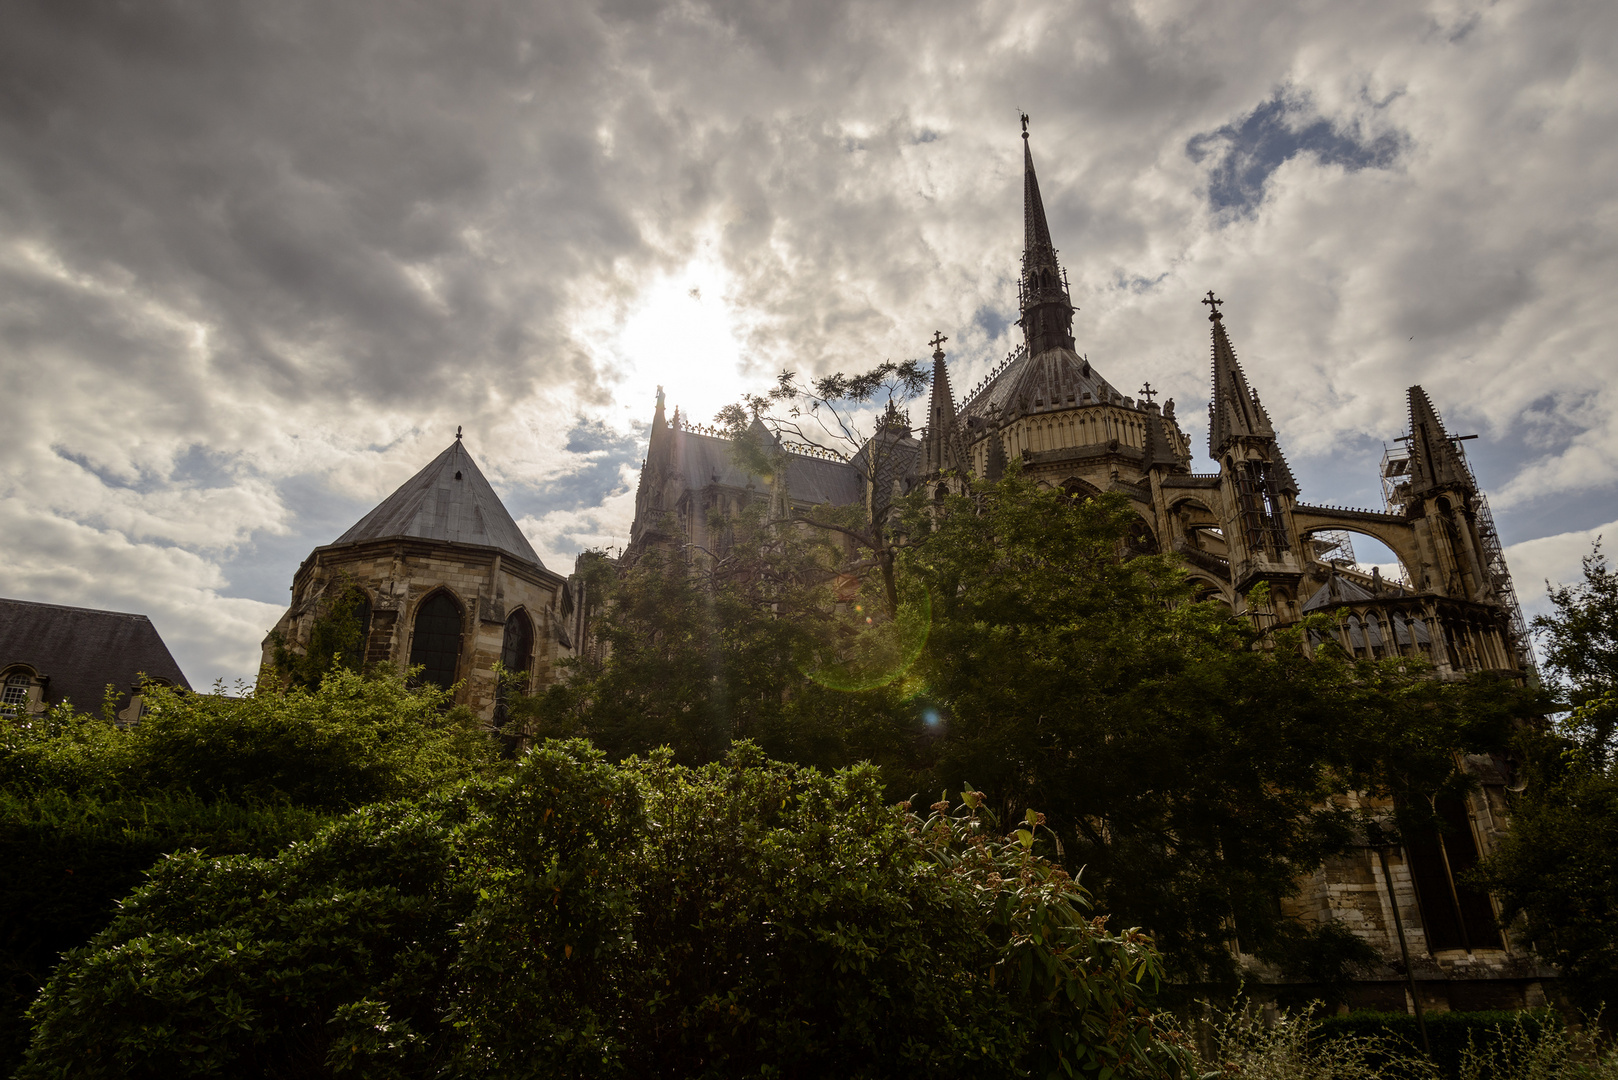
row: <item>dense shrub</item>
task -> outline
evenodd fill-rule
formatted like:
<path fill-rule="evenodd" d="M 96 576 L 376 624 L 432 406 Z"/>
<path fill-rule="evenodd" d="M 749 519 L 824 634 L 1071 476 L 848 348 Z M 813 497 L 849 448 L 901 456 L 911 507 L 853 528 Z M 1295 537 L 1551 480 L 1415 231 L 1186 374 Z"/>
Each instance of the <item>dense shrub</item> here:
<path fill-rule="evenodd" d="M 1442 1076 L 1452 1078 L 1460 1076 L 1464 1057 L 1470 1047 L 1480 1054 L 1488 1054 L 1505 1044 L 1508 1034 L 1519 1031 L 1530 1040 L 1537 1042 L 1548 1033 L 1561 1031 L 1564 1026 L 1556 1013 L 1548 1008 L 1523 1012 L 1491 1011 L 1429 1013 L 1424 1016 L 1432 1061 Z M 1341 1016 L 1322 1017 L 1318 1022 L 1317 1037 L 1327 1039 L 1353 1035 L 1378 1039 L 1407 1053 L 1416 1053 L 1423 1046 L 1416 1017 L 1402 1013 L 1360 1011 Z"/>
<path fill-rule="evenodd" d="M 1090 916 L 1078 884 L 1032 852 L 1037 817 L 1003 838 L 979 812 L 976 792 L 952 813 L 942 802 L 925 818 L 883 805 L 876 770 L 863 766 L 831 775 L 770 762 L 744 744 L 724 762 L 688 770 L 663 757 L 613 766 L 584 742 L 546 743 L 509 778 L 468 782 L 417 801 L 365 807 L 272 858 L 168 858 L 89 947 L 70 954 L 31 1013 L 36 1034 L 21 1076 L 428 1076 L 971 1076 L 1160 1074 L 1171 1058 L 1144 1003 L 1158 970 L 1152 946 L 1137 932 L 1112 933 Z"/>
<path fill-rule="evenodd" d="M 22 1054 L 27 1028 L 22 1015 L 64 950 L 82 945 L 113 918 L 117 903 L 164 854 L 181 851 L 268 856 L 295 839 L 311 837 L 330 816 L 371 800 L 419 796 L 434 785 L 490 769 L 495 749 L 466 710 L 448 707 L 448 695 L 434 687 L 410 689 L 400 676 L 381 673 L 368 679 L 337 670 L 317 690 L 229 697 L 152 689 L 144 722 L 132 730 L 65 708 L 0 726 L 0 991 L 0 1074 L 8 1074 Z"/>
<path fill-rule="evenodd" d="M 435 687 L 408 687 L 403 676 L 390 670 L 366 677 L 335 668 L 318 689 L 251 693 L 238 697 L 150 688 L 141 724 L 122 730 L 104 719 L 59 711 L 0 729 L 0 786 L 15 792 L 55 791 L 103 796 L 181 790 L 210 798 L 287 800 L 305 806 L 344 810 L 378 799 L 414 796 L 441 782 L 466 777 L 494 758 L 494 747 L 468 709 L 450 706 L 450 694 Z"/>

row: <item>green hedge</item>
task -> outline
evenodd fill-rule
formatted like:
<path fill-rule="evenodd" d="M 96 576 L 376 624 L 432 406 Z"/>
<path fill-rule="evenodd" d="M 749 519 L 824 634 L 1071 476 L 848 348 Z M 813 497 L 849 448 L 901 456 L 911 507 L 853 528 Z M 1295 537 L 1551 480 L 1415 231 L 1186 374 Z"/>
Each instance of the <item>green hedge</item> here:
<path fill-rule="evenodd" d="M 1523 1011 L 1490 1011 L 1427 1013 L 1425 1019 L 1433 1059 L 1443 1076 L 1458 1077 L 1463 1051 L 1474 1042 L 1481 1049 L 1501 1039 L 1500 1028 L 1521 1023 L 1529 1036 L 1536 1040 L 1546 1030 L 1560 1030 L 1564 1025 L 1559 1015 L 1549 1008 Z M 1366 1036 L 1398 1040 L 1420 1050 L 1422 1043 L 1416 1017 L 1402 1013 L 1358 1011 L 1347 1015 L 1322 1017 L 1316 1034 L 1321 1040 L 1344 1036 Z"/>

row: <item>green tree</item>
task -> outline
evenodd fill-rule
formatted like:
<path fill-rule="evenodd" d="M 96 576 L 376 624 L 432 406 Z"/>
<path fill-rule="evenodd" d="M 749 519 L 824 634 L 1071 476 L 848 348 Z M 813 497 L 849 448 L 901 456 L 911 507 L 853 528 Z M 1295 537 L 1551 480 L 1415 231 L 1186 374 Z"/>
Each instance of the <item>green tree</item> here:
<path fill-rule="evenodd" d="M 887 640 L 879 629 L 866 625 L 863 602 L 838 602 L 835 590 L 843 549 L 823 531 L 769 519 L 767 506 L 755 505 L 728 519 L 715 518 L 711 534 L 726 537 L 720 551 L 650 550 L 620 573 L 597 582 L 596 652 L 566 662 L 564 679 L 537 697 L 514 701 L 510 716 L 532 738 L 585 736 L 616 760 L 667 745 L 681 764 L 697 764 L 721 759 L 735 740 L 756 741 L 773 758 L 830 769 L 864 759 L 887 767 L 898 790 L 913 777 L 923 726 L 923 710 L 890 658 L 851 666 L 850 659 L 881 655 L 871 647 Z M 863 601 L 876 603 L 874 581 Z"/>
<path fill-rule="evenodd" d="M 1521 930 L 1537 950 L 1557 965 L 1575 996 L 1589 1008 L 1618 1000 L 1618 769 L 1614 741 L 1618 725 L 1618 576 L 1609 566 L 1598 545 L 1583 562 L 1583 581 L 1549 588 L 1553 612 L 1535 618 L 1550 686 L 1563 712 L 1550 729 L 1535 727 L 1522 731 L 1519 744 L 1526 787 L 1513 801 L 1511 827 L 1497 850 L 1480 868 L 1481 878 L 1500 897 L 1507 921 L 1521 916 Z"/>
<path fill-rule="evenodd" d="M 584 742 L 544 744 L 508 778 L 442 789 L 418 802 L 368 806 L 274 858 L 175 856 L 160 866 L 91 945 L 70 955 L 31 1012 L 35 1036 L 20 1076 L 362 1076 L 1164 1076 L 1174 1056 L 1145 1008 L 1158 971 L 1154 950 L 1138 932 L 1108 933 L 1073 880 L 1033 852 L 1037 815 L 1002 839 L 971 791 L 958 811 L 939 803 L 926 818 L 887 806 L 869 766 L 832 774 L 767 762 L 743 745 L 724 762 L 687 770 L 664 756 L 613 766 Z"/>
<path fill-rule="evenodd" d="M 400 675 L 381 672 L 368 678 L 337 668 L 315 690 L 269 691 L 238 697 L 150 688 L 143 723 L 130 729 L 64 708 L 0 727 L 0 956 L 0 1066 L 9 1072 L 26 1039 L 20 1016 L 64 951 L 82 944 L 113 918 L 118 900 L 139 884 L 145 872 L 166 854 L 186 850 L 266 856 L 315 832 L 330 816 L 369 801 L 417 797 L 434 786 L 499 768 L 493 747 L 468 710 L 450 707 L 448 695 L 435 687 L 409 689 Z"/>
<path fill-rule="evenodd" d="M 772 477 L 786 469 L 790 444 L 840 458 L 860 477 L 863 496 L 860 504 L 838 507 L 823 504 L 801 513 L 786 506 L 780 509 L 785 520 L 803 520 L 844 538 L 852 546 L 854 558 L 842 569 L 852 572 L 875 570 L 884 612 L 894 621 L 900 617 L 900 591 L 896 558 L 906 539 L 897 525 L 896 503 L 902 478 L 914 462 L 915 449 L 906 409 L 928 388 L 928 375 L 917 360 L 887 361 L 856 375 L 834 373 L 799 384 L 796 373 L 783 371 L 774 387 L 764 395 L 748 395 L 743 403 L 725 407 L 716 418 L 732 437 L 734 453 L 753 474 Z"/>
<path fill-rule="evenodd" d="M 933 599 L 933 626 L 917 671 L 948 721 L 939 752 L 940 776 L 971 776 L 1011 818 L 1035 804 L 1049 814 L 1064 864 L 1080 868 L 1103 905 L 1125 920 L 1151 927 L 1183 978 L 1232 978 L 1231 938 L 1245 950 L 1314 963 L 1342 943 L 1299 941 L 1300 929 L 1282 918 L 1278 903 L 1311 870 L 1353 841 L 1356 821 L 1335 797 L 1351 790 L 1403 797 L 1466 784 L 1454 769 L 1455 750 L 1501 747 L 1523 702 L 1507 685 L 1442 685 L 1413 660 L 1354 661 L 1328 642 L 1304 648 L 1314 623 L 1270 633 L 1218 603 L 1194 603 L 1182 568 L 1169 556 L 1124 558 L 1137 515 L 1122 495 L 1080 500 L 1030 482 L 1014 468 L 1005 479 L 935 505 L 911 503 L 909 534 L 932 534 L 902 553 L 900 575 L 924 582 Z"/>

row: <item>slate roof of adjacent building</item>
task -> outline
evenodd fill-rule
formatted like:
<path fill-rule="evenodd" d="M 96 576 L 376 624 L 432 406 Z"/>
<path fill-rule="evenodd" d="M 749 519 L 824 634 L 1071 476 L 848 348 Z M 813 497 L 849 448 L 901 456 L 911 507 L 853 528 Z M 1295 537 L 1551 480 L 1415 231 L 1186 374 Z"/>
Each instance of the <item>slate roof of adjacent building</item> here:
<path fill-rule="evenodd" d="M 388 539 L 417 539 L 484 546 L 543 568 L 541 560 L 457 436 L 456 441 L 335 541 L 334 546 Z"/>
<path fill-rule="evenodd" d="M 0 598 L 0 669 L 22 663 L 48 679 L 43 698 L 50 705 L 70 700 L 81 712 L 99 709 L 108 683 L 115 687 L 123 700 L 141 675 L 187 689 L 191 688 L 150 619 L 144 615 L 107 611 Z"/>

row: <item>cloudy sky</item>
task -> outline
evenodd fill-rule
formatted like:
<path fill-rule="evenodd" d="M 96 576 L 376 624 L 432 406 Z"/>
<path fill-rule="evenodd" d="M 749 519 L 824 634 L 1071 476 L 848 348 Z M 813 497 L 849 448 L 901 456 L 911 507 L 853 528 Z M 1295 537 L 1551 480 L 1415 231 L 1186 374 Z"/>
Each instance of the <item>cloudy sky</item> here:
<path fill-rule="evenodd" d="M 1526 607 L 1540 606 L 1545 578 L 1569 579 L 1597 533 L 1618 536 L 1618 314 L 1618 6 L 1608 0 L 960 1 L 303 2 L 14 0 L 0 7 L 0 368 L 7 407 L 0 457 L 0 596 L 149 613 L 195 684 L 250 677 L 298 565 L 448 444 L 457 428 L 550 567 L 567 573 L 579 549 L 623 542 L 656 385 L 699 420 L 779 370 L 853 370 L 886 357 L 921 356 L 934 329 L 948 334 L 956 387 L 971 385 L 1013 345 L 1021 214 L 1019 110 L 1027 110 L 1052 232 L 1074 283 L 1079 349 L 1126 393 L 1147 379 L 1175 399 L 1201 446 L 1209 364 L 1203 292 L 1220 293 L 1238 352 L 1275 419 L 1308 501 L 1381 506 L 1376 461 L 1405 424 L 1405 387 L 1420 381 L 1466 445 L 1491 500 Z"/>

